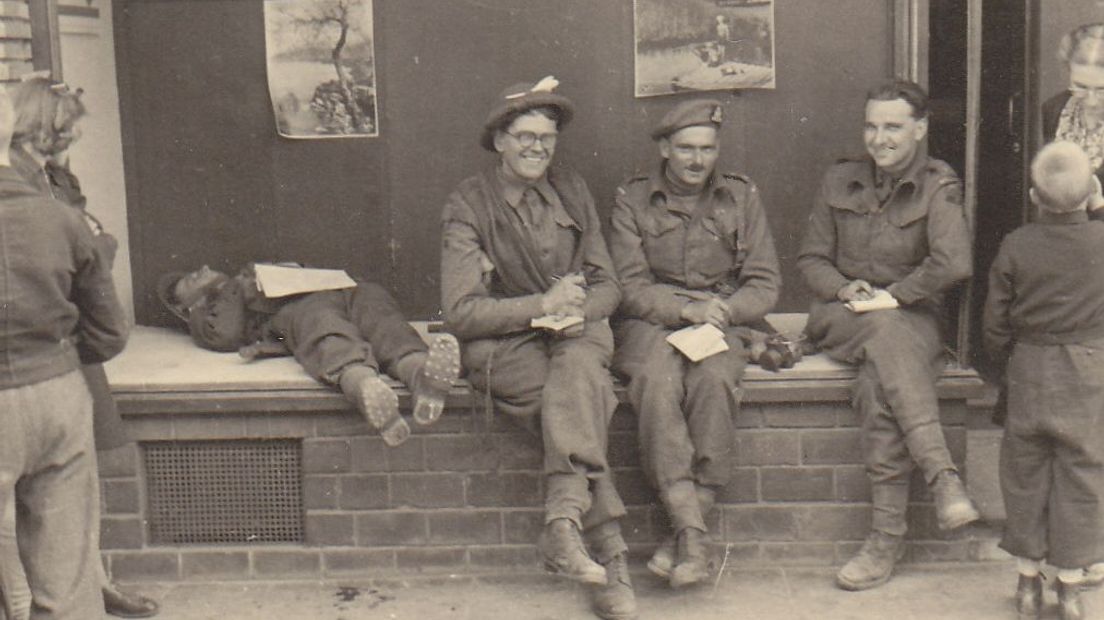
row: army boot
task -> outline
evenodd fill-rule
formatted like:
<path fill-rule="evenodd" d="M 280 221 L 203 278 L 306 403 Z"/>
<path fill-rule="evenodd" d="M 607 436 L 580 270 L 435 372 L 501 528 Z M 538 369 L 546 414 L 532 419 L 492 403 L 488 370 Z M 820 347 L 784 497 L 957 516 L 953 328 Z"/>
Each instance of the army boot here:
<path fill-rule="evenodd" d="M 415 375 L 413 383 L 410 387 L 414 397 L 413 418 L 420 425 L 430 425 L 437 421 L 443 412 L 445 401 L 453 382 L 459 377 L 461 364 L 459 344 L 456 338 L 449 333 L 435 334 L 431 343 L 424 363 Z"/>
<path fill-rule="evenodd" d="M 905 514 L 907 508 L 909 488 L 907 483 L 881 483 L 872 486 L 872 530 L 858 553 L 840 569 L 837 575 L 837 585 L 844 590 L 857 591 L 880 586 L 890 579 L 895 563 L 905 554 L 904 534 L 907 528 Z"/>
<path fill-rule="evenodd" d="M 587 553 L 577 526 L 568 518 L 557 518 L 547 524 L 541 534 L 538 545 L 546 570 L 582 583 L 602 585 L 606 584 L 607 574 L 606 568 L 594 561 Z"/>
<path fill-rule="evenodd" d="M 603 563 L 606 571 L 606 585 L 593 586 L 592 591 L 593 608 L 596 615 L 605 620 L 635 620 L 637 616 L 637 609 L 634 592 L 628 570 L 627 554 L 622 551 Z"/>
<path fill-rule="evenodd" d="M 937 516 L 938 526 L 941 530 L 952 530 L 970 523 L 979 519 L 980 515 L 973 503 L 968 496 L 965 488 L 957 472 L 949 468 L 939 473 L 931 485 L 931 491 L 934 497 Z"/>
<path fill-rule="evenodd" d="M 392 447 L 400 445 L 409 438 L 410 428 L 399 412 L 397 396 L 388 384 L 379 376 L 377 371 L 371 367 L 355 365 L 342 370 L 339 379 L 339 386 L 346 397 L 367 420 L 369 424 L 380 432 L 382 438 L 387 445 Z"/>
<path fill-rule="evenodd" d="M 677 536 L 673 535 L 665 539 L 656 550 L 647 564 L 647 568 L 654 574 L 666 579 L 670 578 L 671 572 L 675 564 L 675 557 L 677 550 Z M 706 486 L 696 485 L 695 490 L 700 512 L 702 518 L 706 519 L 715 505 L 715 489 Z"/>
<path fill-rule="evenodd" d="M 1065 583 L 1060 579 L 1056 579 L 1056 587 L 1058 598 L 1058 618 L 1061 620 L 1084 620 L 1086 617 L 1084 607 L 1080 595 L 1081 587 L 1080 583 Z"/>
<path fill-rule="evenodd" d="M 1037 573 L 1033 578 L 1020 574 L 1015 597 L 1015 604 L 1019 620 L 1039 620 L 1043 603 L 1042 575 Z"/>
<path fill-rule="evenodd" d="M 677 555 L 674 569 L 670 573 L 669 584 L 676 589 L 697 583 L 708 578 L 709 574 L 708 557 L 708 541 L 705 532 L 691 527 L 681 529 L 677 537 Z"/>

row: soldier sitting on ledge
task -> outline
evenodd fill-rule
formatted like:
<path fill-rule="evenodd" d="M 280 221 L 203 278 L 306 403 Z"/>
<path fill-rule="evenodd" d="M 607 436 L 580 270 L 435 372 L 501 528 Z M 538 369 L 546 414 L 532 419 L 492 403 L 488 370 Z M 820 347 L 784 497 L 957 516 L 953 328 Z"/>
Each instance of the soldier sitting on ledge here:
<path fill-rule="evenodd" d="M 354 288 L 319 291 L 276 298 L 267 298 L 258 289 L 252 263 L 233 278 L 205 266 L 189 273 L 169 273 L 158 282 L 158 295 L 164 305 L 187 325 L 195 344 L 214 351 L 238 351 L 245 357 L 293 355 L 310 376 L 327 385 L 338 387 L 391 447 L 399 445 L 409 437 L 410 428 L 399 412 L 397 395 L 379 375 L 380 370 L 409 386 L 414 396 L 414 420 L 422 425 L 432 424 L 442 414 L 445 396 L 460 370 L 458 341 L 449 334 L 438 334 L 428 346 L 407 321 L 392 296 L 378 284 L 359 282 Z"/>

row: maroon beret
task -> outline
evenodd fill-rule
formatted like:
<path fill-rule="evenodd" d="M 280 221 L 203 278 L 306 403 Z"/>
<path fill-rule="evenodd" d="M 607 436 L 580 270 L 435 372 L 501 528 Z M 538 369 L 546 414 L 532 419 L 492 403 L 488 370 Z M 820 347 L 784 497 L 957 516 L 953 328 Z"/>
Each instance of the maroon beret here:
<path fill-rule="evenodd" d="M 670 110 L 653 130 L 651 135 L 654 140 L 658 140 L 686 127 L 702 125 L 712 125 L 719 129 L 722 122 L 722 104 L 716 99 L 696 99 L 682 102 Z"/>

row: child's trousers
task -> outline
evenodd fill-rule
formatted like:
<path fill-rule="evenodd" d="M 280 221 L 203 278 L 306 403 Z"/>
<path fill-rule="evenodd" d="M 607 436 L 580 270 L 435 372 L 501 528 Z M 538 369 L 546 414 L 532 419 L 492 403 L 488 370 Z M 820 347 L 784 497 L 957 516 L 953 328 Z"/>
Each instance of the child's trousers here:
<path fill-rule="evenodd" d="M 1000 480 L 1007 516 L 1006 528 L 1000 547 L 1018 557 L 1047 561 L 1058 568 L 1082 568 L 1104 560 L 1104 340 L 1081 344 L 1039 345 L 1020 343 L 1015 346 L 1008 368 L 1009 408 L 1000 454 Z"/>

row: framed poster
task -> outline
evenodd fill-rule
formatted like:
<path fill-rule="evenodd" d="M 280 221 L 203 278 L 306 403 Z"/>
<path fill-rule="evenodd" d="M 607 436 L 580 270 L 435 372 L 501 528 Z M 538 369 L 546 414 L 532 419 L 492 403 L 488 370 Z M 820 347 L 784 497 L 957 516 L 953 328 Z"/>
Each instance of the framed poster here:
<path fill-rule="evenodd" d="M 638 98 L 682 92 L 775 87 L 774 44 L 774 0 L 634 0 L 635 52 L 635 93 Z"/>
<path fill-rule="evenodd" d="M 372 0 L 266 0 L 264 4 L 268 82 L 278 133 L 293 139 L 379 136 L 374 48 Z"/>

